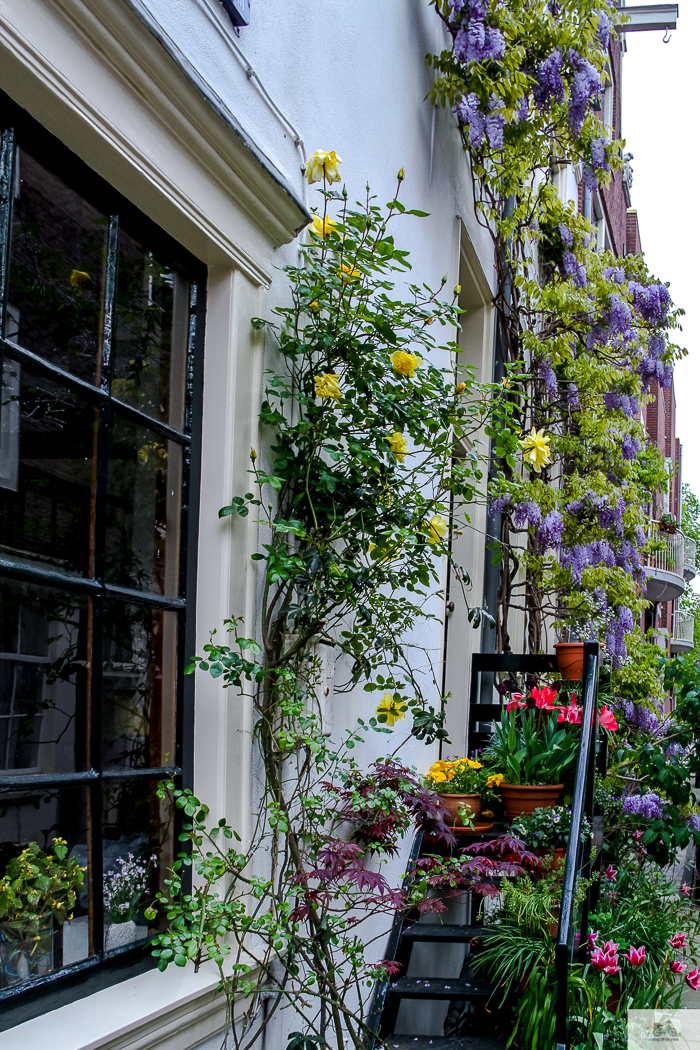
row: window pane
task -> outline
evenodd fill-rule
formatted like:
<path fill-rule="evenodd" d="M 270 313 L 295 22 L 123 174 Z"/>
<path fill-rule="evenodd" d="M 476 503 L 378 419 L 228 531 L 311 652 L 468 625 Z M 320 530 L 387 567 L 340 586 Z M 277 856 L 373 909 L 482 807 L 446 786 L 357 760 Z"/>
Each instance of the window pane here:
<path fill-rule="evenodd" d="M 91 821 L 88 793 L 84 787 L 0 792 L 0 877 L 17 878 L 20 855 L 27 849 L 35 854 L 34 861 L 42 866 L 49 861 L 53 866 L 51 883 L 34 902 L 25 893 L 15 891 L 15 899 L 0 922 L 0 992 L 86 958 L 92 953 L 88 900 L 90 861 L 88 844 Z M 66 856 L 62 859 L 57 856 L 53 847 L 57 837 L 65 842 Z"/>
<path fill-rule="evenodd" d="M 60 773 L 87 769 L 87 698 L 90 669 L 87 657 L 90 605 L 87 599 L 24 582 L 0 581 L 0 771 L 22 773 Z"/>
<path fill-rule="evenodd" d="M 112 393 L 114 397 L 179 430 L 183 427 L 185 384 L 185 368 L 189 321 L 189 281 L 160 260 L 130 235 L 121 230 L 119 241 L 118 273 L 115 312 L 115 327 Z"/>
<path fill-rule="evenodd" d="M 115 412 L 110 435 L 108 489 L 107 500 L 106 581 L 112 584 L 176 597 L 179 587 L 179 555 L 182 470 L 182 450 L 179 445 L 127 420 Z"/>
<path fill-rule="evenodd" d="M 175 724 L 178 613 L 118 602 L 107 602 L 105 608 L 103 688 L 103 767 L 107 769 L 157 767 L 175 763 Z"/>
<path fill-rule="evenodd" d="M 6 337 L 91 383 L 97 380 L 108 220 L 21 148 L 16 152 L 12 234 L 6 326 Z"/>
<path fill-rule="evenodd" d="M 17 435 L 9 459 L 0 460 L 5 473 L 0 472 L 0 554 L 22 562 L 41 563 L 67 572 L 85 576 L 91 573 L 94 548 L 91 532 L 95 470 L 96 410 L 85 406 L 63 388 L 47 379 L 38 378 L 24 365 L 6 360 L 5 386 L 0 418 L 0 437 L 13 432 Z"/>
<path fill-rule="evenodd" d="M 174 828 L 172 798 L 161 801 L 156 794 L 157 783 L 140 779 L 106 784 L 104 795 L 103 844 L 105 947 L 108 951 L 128 947 L 156 933 L 164 926 L 162 912 L 150 924 L 144 915 L 144 910 L 153 900 L 158 890 L 166 890 L 165 882 L 174 859 Z"/>

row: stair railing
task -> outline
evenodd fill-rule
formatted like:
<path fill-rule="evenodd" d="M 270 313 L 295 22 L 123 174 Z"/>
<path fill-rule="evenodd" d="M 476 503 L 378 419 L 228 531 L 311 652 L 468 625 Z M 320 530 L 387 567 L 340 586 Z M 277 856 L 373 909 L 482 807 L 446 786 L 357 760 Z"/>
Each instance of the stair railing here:
<path fill-rule="evenodd" d="M 573 794 L 570 837 L 566 857 L 563 881 L 559 923 L 555 953 L 555 965 L 557 980 L 557 999 L 555 1036 L 556 1050 L 566 1050 L 568 1027 L 568 989 L 569 967 L 574 951 L 574 938 L 576 921 L 575 908 L 575 896 L 578 877 L 590 862 L 591 854 L 590 838 L 580 841 L 584 815 L 592 822 L 594 801 L 595 746 L 598 710 L 597 691 L 600 654 L 598 642 L 586 642 L 584 648 L 583 687 L 583 702 L 579 750 Z M 580 932 L 580 945 L 585 945 L 588 934 L 588 916 L 590 901 L 590 889 L 583 903 Z"/>

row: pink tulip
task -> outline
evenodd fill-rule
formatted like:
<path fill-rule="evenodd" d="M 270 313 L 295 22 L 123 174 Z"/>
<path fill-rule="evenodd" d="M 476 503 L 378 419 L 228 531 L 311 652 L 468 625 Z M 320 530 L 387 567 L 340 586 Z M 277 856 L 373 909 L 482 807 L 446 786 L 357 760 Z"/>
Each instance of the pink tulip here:
<path fill-rule="evenodd" d="M 588 945 L 589 950 L 592 952 L 596 949 L 596 942 L 599 936 L 599 932 L 597 931 L 589 934 L 587 939 Z"/>
<path fill-rule="evenodd" d="M 697 990 L 700 986 L 700 971 L 699 973 L 696 967 L 693 970 L 688 972 L 685 976 L 685 981 L 692 990 Z"/>
<path fill-rule="evenodd" d="M 633 834 L 633 841 L 637 844 L 640 842 L 643 836 L 643 831 L 639 829 Z"/>
<path fill-rule="evenodd" d="M 607 879 L 612 882 L 615 882 L 618 871 L 611 866 L 613 865 L 609 865 L 604 874 Z"/>
<path fill-rule="evenodd" d="M 607 954 L 616 954 L 619 948 L 619 944 L 615 943 L 610 940 L 603 945 L 602 950 Z"/>
<path fill-rule="evenodd" d="M 618 956 L 614 953 L 604 952 L 599 948 L 591 954 L 591 964 L 596 968 L 608 976 L 612 976 L 620 971 Z"/>
<path fill-rule="evenodd" d="M 506 710 L 510 712 L 526 706 L 526 704 L 523 700 L 523 694 L 517 692 L 513 692 L 511 701 L 506 706 Z"/>
<path fill-rule="evenodd" d="M 685 896 L 689 896 L 691 891 L 689 886 L 686 882 L 682 883 L 680 888 L 681 894 Z"/>
<path fill-rule="evenodd" d="M 624 955 L 623 957 L 628 960 L 631 966 L 638 967 L 642 965 L 645 961 L 645 946 L 641 946 L 638 950 L 631 946 L 630 945 L 629 954 Z"/>
<path fill-rule="evenodd" d="M 676 949 L 680 949 L 686 947 L 687 943 L 687 934 L 679 933 L 674 935 L 668 942 L 672 948 Z"/>
<path fill-rule="evenodd" d="M 598 724 L 603 728 L 610 731 L 617 731 L 619 728 L 612 711 L 605 705 L 600 712 L 598 718 Z"/>
<path fill-rule="evenodd" d="M 677 960 L 673 960 L 670 965 L 671 972 L 677 975 L 681 974 L 687 969 L 687 965 L 681 961 Z"/>

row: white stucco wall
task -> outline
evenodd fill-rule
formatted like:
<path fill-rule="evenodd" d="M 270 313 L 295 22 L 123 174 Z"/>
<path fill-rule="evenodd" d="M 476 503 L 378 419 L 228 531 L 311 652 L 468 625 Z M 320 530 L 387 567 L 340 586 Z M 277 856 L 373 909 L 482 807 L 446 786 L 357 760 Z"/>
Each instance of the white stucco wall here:
<path fill-rule="evenodd" d="M 237 492 L 247 490 L 248 449 L 255 444 L 264 352 L 248 321 L 285 299 L 286 281 L 279 268 L 298 259 L 293 233 L 301 214 L 292 199 L 272 181 L 176 66 L 173 54 L 197 74 L 298 198 L 312 207 L 321 200 L 315 188 L 304 186 L 295 128 L 309 156 L 316 148 L 337 149 L 351 197 L 361 197 L 368 181 L 382 204 L 394 195 L 398 168 L 404 167 L 403 202 L 431 213 L 427 219 L 408 217 L 394 231 L 398 243 L 412 254 L 411 282 L 436 284 L 447 274 L 447 290 L 463 281 L 463 304 L 472 311 L 464 348 L 483 379 L 490 380 L 492 336 L 488 305 L 492 277 L 490 241 L 474 220 L 469 176 L 452 115 L 426 102 L 432 76 L 424 56 L 447 43 L 440 22 L 426 0 L 252 0 L 252 23 L 237 36 L 218 0 L 77 0 L 0 0 L 0 86 L 127 196 L 209 265 L 197 623 L 199 648 L 226 616 L 244 614 L 248 630 L 254 629 L 256 578 L 249 556 L 257 540 L 252 521 L 218 521 L 217 510 Z M 65 1033 L 65 1050 L 108 1046 L 188 1049 L 209 1040 L 222 1019 L 211 1001 L 211 986 L 200 978 L 187 984 L 171 973 L 147 975 L 159 984 L 158 1012 L 199 1010 L 195 1024 L 158 1025 L 141 977 L 63 1009 L 85 1019 L 85 1024 Z M 196 684 L 195 743 L 195 790 L 217 817 L 225 814 L 245 836 L 252 805 L 250 709 L 202 674 Z M 451 632 L 454 750 L 463 747 L 468 659 L 480 636 L 457 618 Z M 371 714 L 377 701 L 361 690 L 334 703 L 334 732 L 337 736 Z M 0 1048 L 39 1045 L 53 1025 L 51 1014 L 0 1036 Z M 438 622 L 427 621 L 417 640 L 430 651 L 437 669 L 442 659 L 443 630 Z M 400 758 L 423 769 L 434 759 L 436 749 L 409 738 Z M 474 604 L 480 602 L 484 545 L 469 541 Z M 387 736 L 372 736 L 357 754 L 366 763 L 388 750 Z M 403 856 L 394 861 L 389 877 L 398 882 L 406 862 Z M 286 1046 L 278 1030 L 270 1035 L 269 1047 Z M 441 618 L 444 600 L 436 595 L 430 609 Z M 261 91 L 260 82 L 284 115 L 282 119 Z M 425 1027 L 411 1030 L 431 1032 L 430 1010 L 424 1009 Z M 474 515 L 476 527 L 483 527 L 483 508 Z M 260 78 L 246 75 L 246 60 Z"/>

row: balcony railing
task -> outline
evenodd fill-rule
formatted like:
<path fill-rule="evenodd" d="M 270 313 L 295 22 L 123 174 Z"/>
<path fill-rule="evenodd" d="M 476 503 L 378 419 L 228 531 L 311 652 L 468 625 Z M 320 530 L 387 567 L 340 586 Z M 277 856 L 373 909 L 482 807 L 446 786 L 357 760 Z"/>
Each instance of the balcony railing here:
<path fill-rule="evenodd" d="M 684 569 L 686 577 L 692 579 L 695 574 L 697 566 L 696 563 L 696 540 L 688 536 L 684 536 Z M 693 570 L 691 574 L 688 570 Z"/>
<path fill-rule="evenodd" d="M 650 521 L 646 530 L 648 541 L 653 541 L 661 544 L 660 548 L 651 551 L 645 555 L 645 567 L 675 574 L 683 578 L 684 562 L 685 537 L 679 529 L 673 535 L 661 529 L 658 521 Z M 693 550 L 693 560 L 695 554 Z"/>
<path fill-rule="evenodd" d="M 675 609 L 673 619 L 673 635 L 671 641 L 671 648 L 672 652 L 688 652 L 692 650 L 694 646 L 695 622 L 694 617 L 682 614 L 680 610 Z"/>

